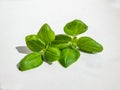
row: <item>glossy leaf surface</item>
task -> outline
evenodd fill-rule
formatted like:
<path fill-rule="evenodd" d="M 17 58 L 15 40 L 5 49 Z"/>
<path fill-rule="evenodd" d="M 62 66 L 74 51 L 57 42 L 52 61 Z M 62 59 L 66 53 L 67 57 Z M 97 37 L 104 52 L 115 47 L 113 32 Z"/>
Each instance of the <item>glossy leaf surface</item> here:
<path fill-rule="evenodd" d="M 72 38 L 64 34 L 60 34 L 55 36 L 55 40 L 52 42 L 52 46 L 57 47 L 60 49 L 62 49 L 69 46 L 71 43 Z"/>
<path fill-rule="evenodd" d="M 44 48 L 45 48 L 44 44 L 42 43 L 37 35 L 30 35 L 26 36 L 25 40 L 28 48 L 33 51 L 38 52 L 42 50 Z"/>
<path fill-rule="evenodd" d="M 80 50 L 88 53 L 94 53 L 101 52 L 103 49 L 102 45 L 97 42 L 93 39 L 89 37 L 85 36 L 80 38 L 79 38 L 77 42 L 77 46 L 78 46 Z"/>
<path fill-rule="evenodd" d="M 77 61 L 77 60 L 80 56 L 80 54 L 78 50 L 70 48 L 66 48 L 64 49 L 63 49 L 61 53 L 61 57 L 59 61 L 59 62 L 62 66 L 66 68 L 72 64 Z"/>
<path fill-rule="evenodd" d="M 66 24 L 64 28 L 64 32 L 69 35 L 74 36 L 78 35 L 85 32 L 88 28 L 88 27 L 85 23 L 80 20 L 76 20 L 78 19 L 74 20 Z"/>
<path fill-rule="evenodd" d="M 18 63 L 18 66 L 19 70 L 24 71 L 29 70 L 35 68 L 39 66 L 43 63 L 42 58 L 40 53 L 31 53 L 27 55 Z"/>
<path fill-rule="evenodd" d="M 50 26 L 48 24 L 44 24 L 40 29 L 38 33 L 39 38 L 46 44 L 48 44 L 54 40 L 55 38 L 55 34 L 52 30 Z"/>
<path fill-rule="evenodd" d="M 60 55 L 61 53 L 59 49 L 55 47 L 50 47 L 45 51 L 45 55 L 46 61 L 51 62 L 55 61 L 60 59 Z"/>

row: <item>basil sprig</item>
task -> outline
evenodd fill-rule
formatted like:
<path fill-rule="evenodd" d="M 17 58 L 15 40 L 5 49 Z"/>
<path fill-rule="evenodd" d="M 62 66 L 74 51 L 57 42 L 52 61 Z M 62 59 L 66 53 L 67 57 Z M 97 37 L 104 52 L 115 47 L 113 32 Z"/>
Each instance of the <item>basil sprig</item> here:
<path fill-rule="evenodd" d="M 49 25 L 46 23 L 41 27 L 37 34 L 35 34 L 27 35 L 25 38 L 26 44 L 28 48 L 33 52 L 29 54 L 24 57 L 17 65 L 17 66 L 20 71 L 24 71 L 32 69 L 37 67 L 41 65 L 43 62 L 44 61 L 50 64 L 56 61 L 58 61 L 62 66 L 66 68 L 68 67 L 77 61 L 80 56 L 80 52 L 78 51 L 82 51 L 88 53 L 97 53 L 102 51 L 103 50 L 103 46 L 99 43 L 90 37 L 86 36 L 79 37 L 77 36 L 87 31 L 88 27 L 83 21 L 75 19 L 75 20 L 72 21 L 67 23 L 64 27 L 64 30 L 65 34 L 61 34 L 55 35 L 55 34 Z"/>

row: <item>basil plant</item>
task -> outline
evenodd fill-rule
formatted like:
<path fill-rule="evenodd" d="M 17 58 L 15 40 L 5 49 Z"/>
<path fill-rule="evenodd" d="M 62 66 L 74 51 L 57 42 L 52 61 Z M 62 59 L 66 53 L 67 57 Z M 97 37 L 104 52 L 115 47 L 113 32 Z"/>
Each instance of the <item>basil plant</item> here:
<path fill-rule="evenodd" d="M 79 37 L 77 36 L 87 31 L 88 27 L 85 23 L 80 20 L 75 19 L 75 20 L 72 21 L 67 23 L 64 27 L 64 30 L 65 34 L 59 34 L 55 35 L 55 34 L 51 27 L 46 23 L 41 27 L 37 34 L 35 34 L 27 35 L 25 38 L 26 44 L 28 48 L 33 52 L 27 55 L 22 59 L 21 60 L 17 65 L 17 66 L 20 71 L 24 71 L 33 69 L 39 67 L 43 62 L 47 62 L 47 63 L 51 64 L 56 61 L 57 61 L 65 68 L 69 67 L 71 65 L 77 61 L 79 59 L 80 55 L 80 51 L 82 51 L 88 53 L 97 53 L 102 51 L 103 50 L 103 46 L 99 43 L 90 37 L 86 36 Z"/>

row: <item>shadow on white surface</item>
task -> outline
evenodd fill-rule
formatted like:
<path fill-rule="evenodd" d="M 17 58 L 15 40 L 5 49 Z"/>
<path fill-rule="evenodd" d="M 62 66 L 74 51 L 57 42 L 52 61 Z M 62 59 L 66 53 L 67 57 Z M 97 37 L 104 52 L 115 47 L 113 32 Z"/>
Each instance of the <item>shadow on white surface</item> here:
<path fill-rule="evenodd" d="M 23 54 L 27 54 L 31 53 L 31 50 L 28 49 L 27 46 L 17 46 L 16 48 L 18 52 Z"/>

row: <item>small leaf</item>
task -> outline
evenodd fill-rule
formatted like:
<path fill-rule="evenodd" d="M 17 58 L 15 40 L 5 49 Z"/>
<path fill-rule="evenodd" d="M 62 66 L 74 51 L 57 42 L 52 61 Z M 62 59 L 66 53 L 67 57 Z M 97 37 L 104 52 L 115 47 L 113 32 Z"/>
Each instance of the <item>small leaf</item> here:
<path fill-rule="evenodd" d="M 37 35 L 30 35 L 26 36 L 25 40 L 28 48 L 33 51 L 38 52 L 42 50 L 44 48 L 45 48 L 44 44 L 42 43 Z"/>
<path fill-rule="evenodd" d="M 24 71 L 29 70 L 35 68 L 39 66 L 43 63 L 42 58 L 40 53 L 31 53 L 27 55 L 18 63 L 18 66 L 19 70 Z"/>
<path fill-rule="evenodd" d="M 68 48 L 64 48 L 66 49 L 63 49 L 61 53 L 61 57 L 59 61 L 59 62 L 62 66 L 66 68 L 72 64 L 77 61 L 77 60 L 80 56 L 79 50 L 78 52 L 76 49 Z"/>
<path fill-rule="evenodd" d="M 46 44 L 48 44 L 54 40 L 55 38 L 55 34 L 52 30 L 48 24 L 44 24 L 40 29 L 40 31 L 38 33 L 39 38 Z"/>
<path fill-rule="evenodd" d="M 64 32 L 69 35 L 74 36 L 78 35 L 85 32 L 88 28 L 88 27 L 85 23 L 80 20 L 76 20 L 78 19 L 74 20 L 66 24 L 64 28 Z"/>
<path fill-rule="evenodd" d="M 46 49 L 48 50 L 45 51 L 45 57 L 47 62 L 53 62 L 57 60 L 59 60 L 60 56 L 61 53 L 59 49 L 54 47 L 50 47 Z"/>
<path fill-rule="evenodd" d="M 58 49 L 62 49 L 69 46 L 71 43 L 72 38 L 64 34 L 60 34 L 55 36 L 55 40 L 52 42 L 52 46 L 55 47 L 60 48 Z"/>
<path fill-rule="evenodd" d="M 80 50 L 88 53 L 94 53 L 101 52 L 103 49 L 102 45 L 97 42 L 91 38 L 86 36 L 79 38 L 77 44 Z"/>

